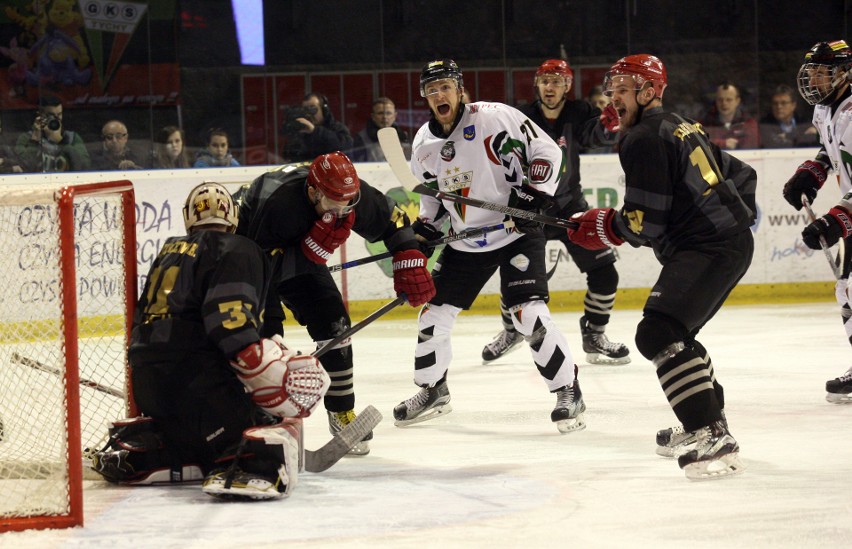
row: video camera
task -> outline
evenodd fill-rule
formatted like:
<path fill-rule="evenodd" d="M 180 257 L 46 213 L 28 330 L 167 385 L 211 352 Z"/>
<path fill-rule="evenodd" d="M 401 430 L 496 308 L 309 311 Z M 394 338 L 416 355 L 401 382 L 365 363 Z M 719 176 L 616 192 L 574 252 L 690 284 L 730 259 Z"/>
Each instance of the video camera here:
<path fill-rule="evenodd" d="M 284 120 L 282 128 L 282 133 L 286 134 L 291 133 L 297 133 L 305 127 L 305 126 L 296 120 L 299 118 L 305 118 L 311 121 L 312 117 L 318 112 L 317 106 L 307 106 L 307 107 L 299 105 L 300 106 L 289 106 L 284 108 Z"/>

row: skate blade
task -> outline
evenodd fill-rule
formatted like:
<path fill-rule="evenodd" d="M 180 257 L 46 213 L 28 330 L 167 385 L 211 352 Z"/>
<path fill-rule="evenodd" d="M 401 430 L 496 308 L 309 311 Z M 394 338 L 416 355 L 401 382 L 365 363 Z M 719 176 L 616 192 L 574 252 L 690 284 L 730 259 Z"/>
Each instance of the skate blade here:
<path fill-rule="evenodd" d="M 444 415 L 452 411 L 452 406 L 448 403 L 429 410 L 429 412 L 408 420 L 395 420 L 394 425 L 398 427 L 403 427 L 427 421 L 442 415 Z"/>
<path fill-rule="evenodd" d="M 697 481 L 704 480 L 711 480 L 728 477 L 740 474 L 745 471 L 746 467 L 744 463 L 738 458 L 738 452 L 734 452 L 723 456 L 715 460 L 701 461 L 687 465 L 682 469 L 688 479 Z"/>
<path fill-rule="evenodd" d="M 656 454 L 663 457 L 670 458 L 676 458 L 687 453 L 689 451 L 695 448 L 695 442 L 689 444 L 672 446 L 656 446 Z"/>
<path fill-rule="evenodd" d="M 831 403 L 840 404 L 845 404 L 852 403 L 852 394 L 826 393 L 826 401 Z"/>
<path fill-rule="evenodd" d="M 362 441 L 356 444 L 348 451 L 346 455 L 349 456 L 358 457 L 368 455 L 370 451 L 369 441 Z"/>
<path fill-rule="evenodd" d="M 631 358 L 628 356 L 617 358 L 609 357 L 599 353 L 587 353 L 586 358 L 587 363 L 597 365 L 624 365 L 631 362 Z"/>
<path fill-rule="evenodd" d="M 570 419 L 565 419 L 555 422 L 556 426 L 560 433 L 565 434 L 582 430 L 586 428 L 585 416 L 581 413 L 576 418 Z"/>

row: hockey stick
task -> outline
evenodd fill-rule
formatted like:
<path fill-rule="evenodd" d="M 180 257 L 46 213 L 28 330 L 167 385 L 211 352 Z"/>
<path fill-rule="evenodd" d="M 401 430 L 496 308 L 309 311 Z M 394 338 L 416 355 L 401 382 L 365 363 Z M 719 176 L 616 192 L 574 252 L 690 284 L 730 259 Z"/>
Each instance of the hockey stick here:
<path fill-rule="evenodd" d="M 374 321 L 399 305 L 405 302 L 405 296 L 400 296 L 392 301 L 384 305 L 344 332 L 310 354 L 316 358 L 320 357 Z"/>
<path fill-rule="evenodd" d="M 356 419 L 341 430 L 327 443 L 315 451 L 305 450 L 305 470 L 314 473 L 323 472 L 336 463 L 348 453 L 350 449 L 363 440 L 378 424 L 383 419 L 380 413 L 373 405 L 368 405 L 361 413 L 357 414 Z"/>
<path fill-rule="evenodd" d="M 395 129 L 391 128 L 384 128 L 379 130 L 378 135 L 380 146 L 393 172 L 404 188 L 417 193 L 432 196 L 440 200 L 445 200 L 483 209 L 499 212 L 513 217 L 531 220 L 536 222 L 568 229 L 575 229 L 579 227 L 579 223 L 508 206 L 471 198 L 452 193 L 448 193 L 434 189 L 420 182 L 410 171 Z"/>
<path fill-rule="evenodd" d="M 514 227 L 514 223 L 510 220 L 503 223 L 464 231 L 460 233 L 447 235 L 439 239 L 424 242 L 423 246 L 433 247 L 451 242 L 479 236 L 492 231 L 504 229 L 510 229 Z M 352 267 L 358 266 L 374 262 L 391 257 L 393 253 L 388 251 L 370 257 L 358 259 L 329 267 L 329 272 L 335 272 Z"/>
<path fill-rule="evenodd" d="M 820 236 L 819 239 L 820 245 L 827 259 L 836 279 L 840 279 L 843 276 L 839 266 L 835 261 L 830 251 L 824 236 Z M 812 224 L 817 219 L 806 194 L 802 193 L 801 200 L 804 207 Z"/>
<path fill-rule="evenodd" d="M 53 374 L 61 377 L 64 374 L 58 369 L 54 368 L 34 359 L 23 356 L 16 352 L 13 352 L 11 357 L 13 362 L 41 371 Z M 125 398 L 124 392 L 88 379 L 80 378 L 78 383 L 82 386 L 86 387 L 120 398 Z"/>

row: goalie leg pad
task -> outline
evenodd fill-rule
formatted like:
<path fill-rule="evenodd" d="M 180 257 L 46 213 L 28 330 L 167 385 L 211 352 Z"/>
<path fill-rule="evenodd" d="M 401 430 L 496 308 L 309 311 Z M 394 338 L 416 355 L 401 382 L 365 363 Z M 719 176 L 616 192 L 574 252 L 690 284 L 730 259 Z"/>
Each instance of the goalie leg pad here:
<path fill-rule="evenodd" d="M 244 431 L 243 439 L 234 453 L 222 457 L 219 461 L 223 467 L 215 469 L 204 479 L 202 490 L 209 495 L 229 499 L 251 499 L 260 500 L 288 497 L 298 482 L 298 473 L 303 470 L 304 452 L 302 429 L 302 419 L 286 418 L 277 425 L 253 427 Z"/>
<path fill-rule="evenodd" d="M 533 359 L 550 392 L 552 392 L 574 383 L 574 361 L 566 339 L 552 320 L 547 304 L 540 300 L 535 300 L 510 308 L 515 329 L 527 339 Z"/>
<path fill-rule="evenodd" d="M 458 315 L 462 309 L 451 305 L 436 305 L 428 304 L 420 311 L 418 323 L 418 340 L 415 352 L 415 383 L 420 386 L 429 386 L 433 385 L 445 377 L 447 371 L 453 355 L 450 338 L 451 333 Z"/>

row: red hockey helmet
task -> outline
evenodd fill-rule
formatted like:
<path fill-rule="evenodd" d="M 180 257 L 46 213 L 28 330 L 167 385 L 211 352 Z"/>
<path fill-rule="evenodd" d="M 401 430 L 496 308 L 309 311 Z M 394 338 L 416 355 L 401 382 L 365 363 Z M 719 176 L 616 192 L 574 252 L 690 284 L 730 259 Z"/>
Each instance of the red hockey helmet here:
<path fill-rule="evenodd" d="M 848 74 L 852 64 L 852 51 L 845 41 L 840 40 L 829 42 L 820 42 L 813 46 L 805 55 L 805 61 L 798 72 L 797 81 L 799 93 L 810 105 L 824 104 L 831 104 L 836 96 L 835 92 L 848 82 Z"/>
<path fill-rule="evenodd" d="M 604 95 L 612 96 L 612 78 L 619 76 L 632 76 L 637 90 L 642 89 L 646 82 L 651 82 L 657 97 L 661 98 L 667 85 L 667 75 L 665 67 L 660 59 L 652 55 L 646 54 L 637 54 L 623 57 L 615 63 L 605 75 L 604 84 Z"/>
<path fill-rule="evenodd" d="M 360 181 L 353 164 L 347 156 L 341 152 L 337 151 L 321 155 L 315 158 L 310 167 L 307 179 L 308 183 L 320 190 L 325 197 L 338 202 L 345 202 L 353 200 L 359 195 Z"/>
<path fill-rule="evenodd" d="M 559 59 L 550 59 L 545 61 L 540 65 L 535 74 L 535 79 L 534 83 L 538 85 L 538 79 L 543 76 L 549 74 L 560 76 L 565 80 L 566 88 L 570 88 L 573 81 L 573 72 L 569 65 L 566 61 Z"/>

